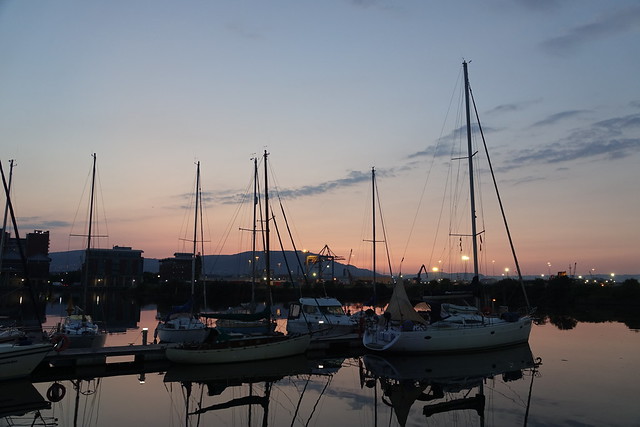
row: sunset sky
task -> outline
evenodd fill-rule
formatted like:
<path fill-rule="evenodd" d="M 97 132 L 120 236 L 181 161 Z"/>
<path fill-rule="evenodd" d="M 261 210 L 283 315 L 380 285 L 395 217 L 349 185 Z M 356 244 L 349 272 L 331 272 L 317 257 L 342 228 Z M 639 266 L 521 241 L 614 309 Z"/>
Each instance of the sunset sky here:
<path fill-rule="evenodd" d="M 150 258 L 164 258 L 182 250 L 190 216 L 188 199 L 194 188 L 195 162 L 201 163 L 208 254 L 247 251 L 248 210 L 236 202 L 251 186 L 253 157 L 268 150 L 274 199 L 280 193 L 298 248 L 318 252 L 324 245 L 364 269 L 371 267 L 371 168 L 375 166 L 392 269 L 415 275 L 421 265 L 444 268 L 443 252 L 434 236 L 448 234 L 447 220 L 440 218 L 445 158 L 436 148 L 454 130 L 450 122 L 463 60 L 469 61 L 470 79 L 524 275 L 547 274 L 575 267 L 577 274 L 640 274 L 640 51 L 640 4 L 636 1 L 545 0 L 431 1 L 414 0 L 244 1 L 50 1 L 0 1 L 0 160 L 6 175 L 14 158 L 12 198 L 21 234 L 37 229 L 50 231 L 52 252 L 83 249 L 81 222 L 86 221 L 86 187 L 94 152 L 98 155 L 99 215 L 107 219 L 98 242 L 102 247 L 131 246 Z M 514 269 L 509 252 L 495 250 L 484 260 L 490 275 Z M 488 222 L 482 250 L 502 240 L 490 237 Z M 379 255 L 379 270 L 386 270 L 386 255 Z M 466 245 L 452 257 L 468 254 Z"/>

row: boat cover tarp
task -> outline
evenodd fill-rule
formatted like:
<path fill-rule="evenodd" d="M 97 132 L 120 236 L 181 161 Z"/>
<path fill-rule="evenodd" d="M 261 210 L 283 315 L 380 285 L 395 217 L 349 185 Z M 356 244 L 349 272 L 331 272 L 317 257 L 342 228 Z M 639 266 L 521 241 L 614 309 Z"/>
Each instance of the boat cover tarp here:
<path fill-rule="evenodd" d="M 169 312 L 161 319 L 166 322 L 170 320 L 174 315 L 179 314 L 186 313 L 190 313 L 193 307 L 193 303 L 192 298 L 183 305 L 179 306 L 171 306 L 171 308 Z"/>
<path fill-rule="evenodd" d="M 415 311 L 408 297 L 403 283 L 399 281 L 395 286 L 390 300 L 385 312 L 390 313 L 392 321 L 398 321 L 403 322 L 409 320 L 415 323 L 424 324 L 428 322 Z"/>
<path fill-rule="evenodd" d="M 271 307 L 267 306 L 263 311 L 254 313 L 226 313 L 222 312 L 218 313 L 200 313 L 201 317 L 217 319 L 221 319 L 243 321 L 253 321 L 270 318 L 271 314 Z"/>

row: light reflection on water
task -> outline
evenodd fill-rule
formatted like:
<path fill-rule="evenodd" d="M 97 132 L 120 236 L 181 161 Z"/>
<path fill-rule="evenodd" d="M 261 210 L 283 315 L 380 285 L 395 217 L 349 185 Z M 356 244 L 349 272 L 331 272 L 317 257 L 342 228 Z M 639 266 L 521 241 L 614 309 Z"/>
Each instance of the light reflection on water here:
<path fill-rule="evenodd" d="M 55 418 L 60 426 L 85 425 L 97 426 L 160 425 L 165 426 L 195 425 L 348 426 L 449 425 L 545 426 L 552 425 L 606 425 L 619 426 L 640 425 L 640 410 L 635 403 L 639 389 L 640 373 L 636 365 L 640 347 L 640 334 L 619 323 L 579 323 L 572 330 L 560 330 L 550 324 L 533 326 L 529 346 L 477 355 L 425 357 L 339 355 L 314 359 L 301 357 L 235 366 L 173 367 L 161 372 L 100 378 L 93 373 L 88 378 L 60 381 L 66 392 L 62 399 L 40 413 L 49 423 Z M 106 345 L 141 344 L 141 329 L 147 327 L 151 338 L 156 324 L 154 306 L 141 311 L 138 327 L 123 334 L 111 334 Z M 35 383 L 36 388 L 45 399 L 53 382 Z M 543 363 L 536 368 L 533 364 L 538 357 Z M 32 412 L 26 418 L 34 420 Z"/>

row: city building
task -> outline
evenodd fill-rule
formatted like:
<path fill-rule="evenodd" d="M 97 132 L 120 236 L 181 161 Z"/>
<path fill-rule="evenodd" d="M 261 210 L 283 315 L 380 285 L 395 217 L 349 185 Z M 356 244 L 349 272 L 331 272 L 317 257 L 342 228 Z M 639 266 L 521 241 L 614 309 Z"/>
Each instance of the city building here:
<path fill-rule="evenodd" d="M 190 283 L 192 276 L 192 263 L 193 253 L 174 253 L 174 258 L 166 258 L 159 260 L 159 274 L 161 282 L 165 283 L 172 282 L 185 282 Z M 195 260 L 195 276 L 197 280 L 200 276 L 200 272 L 202 269 L 202 264 L 201 257 L 198 253 Z"/>
<path fill-rule="evenodd" d="M 49 269 L 51 261 L 49 257 L 49 231 L 35 230 L 31 233 L 27 233 L 25 237 L 19 239 L 11 237 L 10 233 L 0 229 L 0 235 L 2 242 L 0 267 L 0 271 L 2 275 L 1 286 L 16 285 L 22 282 L 25 277 L 24 264 L 21 254 L 21 250 L 26 260 L 28 277 L 32 285 L 40 285 L 47 284 L 49 279 Z"/>
<path fill-rule="evenodd" d="M 132 287 L 141 282 L 143 277 L 143 266 L 144 260 L 142 256 L 143 250 L 134 250 L 130 247 L 115 246 L 111 249 L 90 249 L 85 252 L 85 259 L 82 266 L 83 282 L 85 279 L 89 288 L 99 288 L 103 287 L 110 288 L 123 287 L 125 288 Z"/>

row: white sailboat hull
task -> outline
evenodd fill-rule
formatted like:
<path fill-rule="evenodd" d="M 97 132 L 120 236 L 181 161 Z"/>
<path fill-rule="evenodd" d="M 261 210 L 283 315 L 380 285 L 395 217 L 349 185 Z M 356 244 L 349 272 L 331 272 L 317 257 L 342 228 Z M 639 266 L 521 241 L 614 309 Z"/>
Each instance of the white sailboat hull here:
<path fill-rule="evenodd" d="M 180 329 L 168 328 L 163 325 L 159 325 L 156 330 L 158 342 L 167 343 L 203 343 L 209 332 L 209 328 L 190 328 Z"/>
<path fill-rule="evenodd" d="M 18 345 L 8 344 L 0 344 L 0 380 L 4 380 L 25 377 L 29 376 L 34 369 L 41 363 L 47 353 L 53 349 L 52 345 L 47 343 L 41 344 Z"/>
<path fill-rule="evenodd" d="M 69 348 L 85 348 L 98 349 L 104 347 L 106 342 L 107 334 L 102 332 L 97 333 L 80 335 L 76 335 L 70 334 L 66 336 L 70 340 Z"/>
<path fill-rule="evenodd" d="M 242 339 L 244 345 L 234 346 L 230 341 L 229 346 L 222 346 L 218 348 L 206 348 L 202 349 L 182 348 L 166 348 L 166 356 L 172 363 L 193 364 L 209 364 L 239 362 L 246 362 L 260 360 L 273 359 L 301 354 L 306 351 L 310 343 L 310 335 L 293 336 L 289 336 L 279 339 L 263 341 L 260 337 L 253 339 Z"/>
<path fill-rule="evenodd" d="M 528 342 L 532 324 L 531 318 L 523 317 L 512 322 L 494 318 L 488 318 L 487 323 L 480 325 L 460 325 L 444 322 L 439 326 L 435 324 L 427 326 L 423 329 L 409 330 L 404 330 L 399 326 L 368 328 L 363 337 L 363 344 L 367 349 L 375 351 L 413 353 L 434 353 L 476 351 L 505 347 Z"/>

